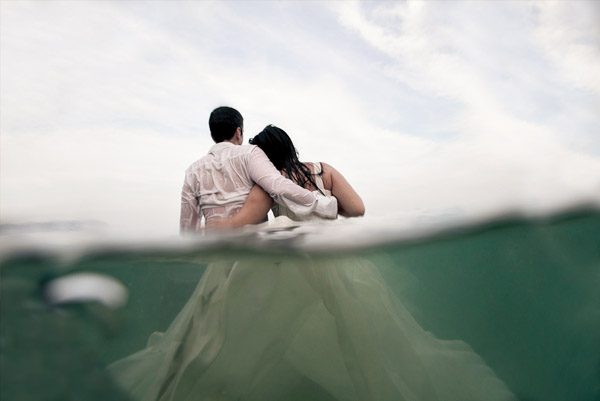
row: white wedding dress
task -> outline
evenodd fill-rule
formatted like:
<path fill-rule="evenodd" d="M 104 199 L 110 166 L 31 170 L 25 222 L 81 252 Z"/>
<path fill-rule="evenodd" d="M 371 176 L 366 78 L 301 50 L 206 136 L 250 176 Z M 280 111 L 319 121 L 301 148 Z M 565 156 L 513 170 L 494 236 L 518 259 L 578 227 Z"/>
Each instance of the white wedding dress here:
<path fill-rule="evenodd" d="M 375 265 L 360 258 L 315 258 L 299 256 L 257 257 L 233 262 L 213 263 L 208 267 L 192 296 L 165 333 L 154 333 L 149 339 L 147 348 L 114 363 L 109 368 L 114 377 L 137 401 L 211 401 L 215 400 L 306 401 L 500 401 L 515 400 L 514 396 L 477 354 L 464 342 L 440 340 L 423 330 L 389 290 Z"/>

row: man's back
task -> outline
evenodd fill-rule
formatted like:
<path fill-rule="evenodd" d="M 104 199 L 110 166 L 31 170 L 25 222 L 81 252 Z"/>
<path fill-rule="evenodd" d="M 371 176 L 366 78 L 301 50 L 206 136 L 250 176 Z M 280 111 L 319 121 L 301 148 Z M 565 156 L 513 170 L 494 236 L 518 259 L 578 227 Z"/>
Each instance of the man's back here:
<path fill-rule="evenodd" d="M 214 145 L 206 155 L 194 163 L 186 170 L 185 181 L 190 190 L 190 195 L 197 199 L 200 207 L 199 212 L 203 214 L 205 218 L 229 216 L 236 209 L 240 208 L 243 204 L 254 184 L 248 171 L 249 158 L 255 146 L 249 145 L 238 146 L 228 142 L 222 142 Z"/>
<path fill-rule="evenodd" d="M 263 188 L 275 201 L 286 205 L 300 215 L 306 215 L 314 211 L 327 218 L 335 218 L 337 211 L 337 204 L 335 200 L 325 199 L 321 202 L 317 202 L 317 196 L 282 176 L 260 148 L 250 145 L 237 145 L 227 141 L 218 143 L 212 147 L 208 154 L 190 166 L 186 171 L 182 194 L 180 227 L 182 231 L 197 231 L 199 227 L 200 217 L 204 216 L 207 221 L 214 218 L 228 217 L 242 207 L 254 183 Z"/>

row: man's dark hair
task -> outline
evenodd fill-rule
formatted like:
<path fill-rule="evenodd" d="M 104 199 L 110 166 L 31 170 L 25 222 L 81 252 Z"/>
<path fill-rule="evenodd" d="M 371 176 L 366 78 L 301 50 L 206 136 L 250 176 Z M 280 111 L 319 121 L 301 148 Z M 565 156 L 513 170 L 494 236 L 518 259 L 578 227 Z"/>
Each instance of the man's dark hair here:
<path fill-rule="evenodd" d="M 235 133 L 237 128 L 243 129 L 243 117 L 236 109 L 229 107 L 223 106 L 215 109 L 211 112 L 209 119 L 209 126 L 212 138 L 217 143 L 232 139 Z"/>

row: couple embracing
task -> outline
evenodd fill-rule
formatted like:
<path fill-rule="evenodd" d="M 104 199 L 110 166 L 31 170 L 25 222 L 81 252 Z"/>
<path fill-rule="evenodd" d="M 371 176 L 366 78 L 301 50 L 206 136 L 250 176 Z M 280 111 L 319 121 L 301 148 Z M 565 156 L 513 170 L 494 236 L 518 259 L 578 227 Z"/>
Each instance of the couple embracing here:
<path fill-rule="evenodd" d="M 150 337 L 146 348 L 113 363 L 109 368 L 113 376 L 134 400 L 153 401 L 472 401 L 515 401 L 514 395 L 467 343 L 459 340 L 443 340 L 424 330 L 386 284 L 378 266 L 360 257 L 313 258 L 308 255 L 259 257 L 248 255 L 240 259 L 228 260 L 224 257 L 209 264 L 190 298 L 165 332 L 155 332 Z M 234 227 L 263 222 L 274 201 L 273 213 L 300 220 L 363 215 L 364 206 L 360 198 L 340 173 L 325 163 L 301 163 L 291 141 L 283 130 L 269 125 L 251 140 L 252 146 L 243 145 L 243 121 L 239 112 L 226 106 L 214 110 L 209 119 L 211 134 L 217 145 L 187 170 L 182 195 L 181 228 L 183 232 L 198 231 L 203 217 L 207 228 Z"/>
<path fill-rule="evenodd" d="M 275 215 L 286 215 L 295 220 L 318 218 L 334 219 L 339 214 L 350 217 L 363 215 L 365 210 L 362 200 L 343 176 L 333 167 L 324 163 L 303 163 L 299 161 L 295 147 L 286 132 L 277 127 L 270 125 L 249 141 L 252 145 L 244 145 L 243 117 L 238 111 L 230 107 L 220 107 L 212 111 L 209 120 L 211 136 L 216 143 L 207 154 L 187 169 L 182 194 L 180 227 L 182 232 L 199 232 L 201 219 L 204 218 L 206 228 L 233 228 L 263 222 L 270 207 L 275 203 L 273 210 Z"/>

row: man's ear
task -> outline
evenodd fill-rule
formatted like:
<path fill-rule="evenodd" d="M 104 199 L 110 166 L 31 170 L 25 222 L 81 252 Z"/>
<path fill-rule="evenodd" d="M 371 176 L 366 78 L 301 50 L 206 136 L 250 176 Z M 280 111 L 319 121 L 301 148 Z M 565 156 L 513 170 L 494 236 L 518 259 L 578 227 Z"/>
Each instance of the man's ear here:
<path fill-rule="evenodd" d="M 242 144 L 243 142 L 243 135 L 242 131 L 240 127 L 239 126 L 236 130 L 235 135 L 234 133 L 234 138 L 237 143 Z"/>

